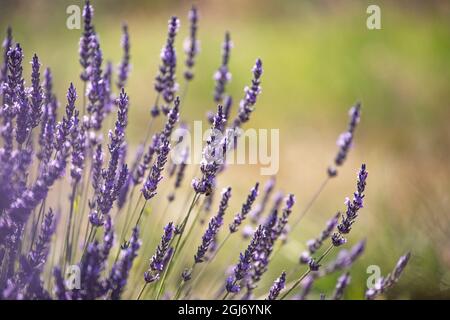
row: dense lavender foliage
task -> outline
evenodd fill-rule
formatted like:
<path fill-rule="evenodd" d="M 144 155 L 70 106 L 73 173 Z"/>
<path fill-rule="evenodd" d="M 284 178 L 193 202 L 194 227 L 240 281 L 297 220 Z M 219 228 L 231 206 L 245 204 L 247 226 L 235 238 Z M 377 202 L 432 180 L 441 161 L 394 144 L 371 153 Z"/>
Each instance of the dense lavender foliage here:
<path fill-rule="evenodd" d="M 272 261 L 288 240 L 292 216 L 303 217 L 310 205 L 301 214 L 296 212 L 294 195 L 276 190 L 275 177 L 269 178 L 258 203 L 259 182 L 252 182 L 253 187 L 247 196 L 231 196 L 231 187 L 224 188 L 214 214 L 209 216 L 219 192 L 219 174 L 226 170 L 225 162 L 231 143 L 239 143 L 239 138 L 221 135 L 229 129 L 241 128 L 248 123 L 261 93 L 263 62 L 258 58 L 253 68 L 251 84 L 246 88 L 235 117 L 231 119 L 232 94 L 226 89 L 231 77 L 229 62 L 232 45 L 229 31 L 225 33 L 220 66 L 215 74 L 214 109 L 210 117 L 211 133 L 204 146 L 202 161 L 197 169 L 191 162 L 190 148 L 182 148 L 181 162 L 175 163 L 172 157 L 182 140 L 174 141 L 173 136 L 177 128 L 186 126 L 181 119 L 181 105 L 187 92 L 187 84 L 193 85 L 199 47 L 199 10 L 194 6 L 189 12 L 183 78 L 184 89 L 178 96 L 176 38 L 181 22 L 176 16 L 169 18 L 167 39 L 161 52 L 161 60 L 154 86 L 155 104 L 151 106 L 148 122 L 161 120 L 159 132 L 151 126 L 138 144 L 127 140 L 128 114 L 134 107 L 127 93 L 131 67 L 131 49 L 128 25 L 122 24 L 121 60 L 116 71 L 105 61 L 98 33 L 94 26 L 94 9 L 88 0 L 83 8 L 83 28 L 79 44 L 80 84 L 68 83 L 65 101 L 59 101 L 53 90 L 53 76 L 43 57 L 25 52 L 9 27 L 3 44 L 0 71 L 0 299 L 49 299 L 72 300 L 87 299 L 218 298 L 211 290 L 218 290 L 223 299 L 265 299 L 304 298 L 311 293 L 316 279 L 341 271 L 332 298 L 341 299 L 350 283 L 349 267 L 364 253 L 365 241 L 361 241 L 349 250 L 340 249 L 333 261 L 324 265 L 324 258 L 336 248 L 344 245 L 363 207 L 368 175 L 365 164 L 358 170 L 356 192 L 345 201 L 346 210 L 331 217 L 321 235 L 309 241 L 300 258 L 301 265 L 283 266 L 284 271 L 268 272 Z M 336 167 L 343 165 L 353 144 L 355 129 L 360 120 L 361 106 L 358 102 L 350 111 L 350 121 L 346 132 L 340 136 L 338 153 L 326 179 L 337 175 Z M 212 272 L 222 277 L 215 279 L 208 271 L 211 263 L 217 261 L 229 239 L 241 237 L 242 253 L 234 246 L 237 263 L 228 270 Z M 398 281 L 410 258 L 409 253 L 400 259 L 393 272 L 381 279 L 364 294 L 368 300 L 384 293 Z M 22 66 L 31 59 L 31 72 L 29 86 Z M 233 218 L 228 209 L 243 202 L 242 207 Z M 77 276 L 68 283 L 67 273 L 74 269 Z M 193 172 L 197 172 L 190 186 L 186 181 Z M 302 291 L 291 294 L 302 283 Z M 156 231 L 165 224 L 162 236 Z M 211 291 L 202 290 L 206 281 Z M 222 228 L 226 219 L 230 228 Z M 305 268 L 300 277 L 297 268 Z M 162 109 L 164 117 L 156 119 Z M 187 246 L 195 242 L 194 251 Z M 244 239 L 237 230 L 244 230 Z M 329 241 L 328 249 L 321 248 Z"/>

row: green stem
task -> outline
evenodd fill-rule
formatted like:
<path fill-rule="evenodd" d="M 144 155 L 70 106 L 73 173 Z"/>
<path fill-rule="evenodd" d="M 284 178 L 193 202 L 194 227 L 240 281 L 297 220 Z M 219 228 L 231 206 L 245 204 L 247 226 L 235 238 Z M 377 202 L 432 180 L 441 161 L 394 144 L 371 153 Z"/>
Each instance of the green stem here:
<path fill-rule="evenodd" d="M 186 216 L 183 222 L 182 223 L 181 229 L 175 246 L 174 251 L 163 274 L 163 276 L 160 282 L 160 285 L 157 292 L 156 299 L 158 301 L 162 293 L 167 276 L 171 269 L 173 260 L 174 257 L 177 252 L 179 246 L 185 229 L 185 227 L 188 221 L 193 208 L 200 194 L 196 193 L 195 194 Z"/>

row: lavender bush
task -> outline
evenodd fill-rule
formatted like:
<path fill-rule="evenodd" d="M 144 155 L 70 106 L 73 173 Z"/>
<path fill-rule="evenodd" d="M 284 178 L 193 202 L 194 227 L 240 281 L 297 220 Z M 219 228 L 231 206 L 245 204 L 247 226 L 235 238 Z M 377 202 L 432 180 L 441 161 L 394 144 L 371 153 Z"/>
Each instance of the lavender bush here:
<path fill-rule="evenodd" d="M 183 106 L 188 86 L 195 85 L 195 68 L 200 45 L 198 32 L 201 20 L 197 8 L 193 7 L 188 14 L 189 35 L 185 42 L 185 63 L 180 66 L 175 47 L 181 20 L 174 16 L 169 19 L 167 40 L 161 52 L 161 62 L 155 80 L 155 103 L 150 107 L 148 134 L 144 135 L 135 154 L 128 154 L 134 144 L 128 141 L 126 134 L 130 104 L 127 88 L 132 62 L 131 48 L 132 34 L 126 24 L 122 25 L 122 58 L 115 73 L 110 62 L 104 61 L 98 34 L 94 26 L 94 9 L 87 0 L 83 12 L 84 24 L 79 46 L 80 77 L 84 88 L 68 84 L 66 102 L 58 101 L 53 91 L 51 68 L 42 69 L 42 62 L 36 54 L 32 55 L 30 85 L 26 84 L 23 66 L 27 58 L 11 29 L 7 30 L 3 47 L 0 84 L 1 103 L 0 108 L 1 131 L 0 168 L 0 298 L 5 299 L 176 299 L 185 298 L 260 299 L 306 299 L 316 279 L 337 272 L 342 273 L 329 297 L 341 300 L 350 281 L 349 269 L 364 251 L 366 241 L 361 241 L 349 251 L 342 249 L 331 262 L 325 263 L 325 258 L 344 244 L 363 209 L 368 173 L 365 163 L 359 169 L 354 197 L 345 199 L 346 212 L 332 215 L 321 235 L 307 243 L 307 250 L 302 253 L 299 265 L 285 266 L 286 271 L 274 276 L 268 272 L 270 264 L 287 240 L 287 236 L 302 220 L 329 180 L 337 176 L 337 168 L 343 165 L 351 148 L 361 111 L 360 103 L 351 108 L 348 129 L 338 138 L 339 149 L 332 166 L 328 167 L 325 181 L 304 208 L 298 212 L 293 194 L 271 193 L 277 189 L 274 177 L 269 179 L 259 199 L 259 182 L 255 183 L 246 198 L 231 193 L 231 186 L 223 189 L 218 209 L 207 220 L 198 218 L 209 213 L 220 175 L 226 170 L 225 160 L 228 153 L 239 141 L 238 137 L 220 136 L 229 128 L 239 128 L 246 124 L 255 110 L 263 79 L 263 62 L 258 58 L 253 68 L 251 84 L 247 87 L 233 119 L 231 119 L 232 97 L 226 90 L 231 77 L 228 63 L 232 46 L 230 34 L 226 31 L 222 51 L 222 63 L 214 76 L 215 88 L 212 104 L 218 104 L 209 119 L 213 130 L 204 148 L 202 160 L 185 201 L 179 195 L 181 185 L 188 185 L 187 174 L 189 150 L 183 149 L 181 163 L 173 163 L 170 157 L 177 145 L 172 138 L 175 129 L 182 126 Z M 197 284 L 230 237 L 239 237 L 238 229 L 245 232 L 249 242 L 242 253 L 236 252 L 235 264 L 218 279 L 209 279 L 213 286 L 217 283 L 218 293 L 200 290 Z M 376 287 L 367 290 L 365 296 L 370 300 L 382 294 L 398 281 L 409 259 L 409 253 L 401 258 L 394 271 L 378 281 Z M 179 201 L 183 211 L 160 232 L 148 226 L 165 223 L 165 213 Z M 243 205 L 227 228 L 222 228 L 225 218 L 231 218 L 228 208 L 230 200 Z M 161 182 L 173 176 L 175 181 L 168 198 L 160 196 Z M 67 281 L 67 272 L 75 266 L 80 271 L 74 283 Z M 159 120 L 163 123 L 162 130 L 154 130 L 150 123 Z M 165 203 L 166 209 L 158 212 L 155 202 Z M 188 254 L 191 241 L 196 243 L 194 253 Z M 153 249 L 147 246 L 155 239 L 160 239 Z M 115 120 L 112 128 L 107 128 L 107 119 Z M 55 198 L 60 200 L 57 206 L 49 206 Z M 203 228 L 203 234 L 197 234 L 194 228 Z M 182 79 L 175 76 L 182 67 Z"/>

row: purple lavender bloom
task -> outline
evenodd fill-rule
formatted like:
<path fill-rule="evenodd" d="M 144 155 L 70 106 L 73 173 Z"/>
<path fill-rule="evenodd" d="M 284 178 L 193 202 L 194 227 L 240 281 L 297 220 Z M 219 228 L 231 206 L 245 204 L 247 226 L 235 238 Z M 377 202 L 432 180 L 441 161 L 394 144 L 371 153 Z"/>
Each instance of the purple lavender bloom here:
<path fill-rule="evenodd" d="M 240 253 L 240 257 L 238 262 L 234 269 L 234 277 L 230 279 L 229 277 L 226 282 L 226 290 L 233 293 L 241 291 L 238 282 L 246 277 L 248 273 L 251 268 L 256 248 L 260 243 L 264 236 L 264 227 L 260 225 L 255 232 L 251 241 L 244 253 Z"/>
<path fill-rule="evenodd" d="M 186 282 L 190 280 L 191 280 L 192 274 L 192 270 L 190 269 L 186 269 L 182 272 L 181 276 L 184 282 Z"/>
<path fill-rule="evenodd" d="M 183 150 L 181 162 L 178 167 L 178 171 L 177 172 L 174 186 L 176 190 L 177 189 L 180 188 L 185 175 L 185 171 L 187 167 L 187 163 L 189 156 L 189 148 L 187 147 Z"/>
<path fill-rule="evenodd" d="M 133 182 L 136 186 L 137 185 L 141 183 L 143 178 L 151 163 L 154 155 L 157 151 L 159 148 L 160 143 L 161 139 L 160 138 L 160 134 L 155 134 L 152 138 L 152 142 L 148 147 L 147 151 L 144 155 L 142 159 L 142 161 L 138 166 L 136 170 L 132 171 L 134 173 L 133 176 Z"/>
<path fill-rule="evenodd" d="M 237 231 L 242 222 L 250 211 L 253 204 L 258 194 L 259 183 L 256 183 L 254 187 L 251 189 L 250 193 L 247 197 L 247 198 L 246 202 L 242 205 L 241 211 L 237 213 L 233 221 L 229 226 L 229 229 L 231 233 L 233 233 Z"/>
<path fill-rule="evenodd" d="M 58 300 L 66 300 L 68 299 L 66 289 L 65 280 L 62 275 L 61 269 L 59 267 L 55 267 L 53 270 L 54 284 L 54 291 L 55 295 Z"/>
<path fill-rule="evenodd" d="M 32 60 L 32 71 L 31 80 L 32 84 L 31 101 L 31 106 L 29 119 L 31 128 L 34 128 L 38 126 L 42 114 L 43 94 L 42 87 L 40 83 L 40 63 L 38 58 L 35 53 Z"/>
<path fill-rule="evenodd" d="M 91 119 L 92 127 L 96 130 L 100 130 L 104 116 L 104 107 L 105 87 L 102 70 L 102 66 L 103 58 L 98 39 L 97 35 L 93 34 L 90 41 L 90 45 L 92 52 L 92 61 L 91 61 L 88 69 L 89 73 L 89 77 L 88 98 L 89 101 L 87 109 L 89 114 L 91 115 Z"/>
<path fill-rule="evenodd" d="M 17 117 L 16 120 L 16 140 L 19 145 L 24 143 L 30 131 L 29 122 L 29 112 L 30 114 L 28 97 L 25 88 L 25 83 L 22 75 L 23 71 L 22 63 L 23 59 L 23 52 L 20 44 L 17 44 L 15 48 L 11 48 L 8 53 L 9 59 L 9 67 L 10 75 L 8 85 L 10 89 L 14 92 L 13 106 L 16 110 Z"/>
<path fill-rule="evenodd" d="M 197 193 L 207 195 L 211 193 L 213 188 L 215 185 L 216 176 L 221 166 L 225 163 L 225 159 L 227 148 L 227 142 L 226 138 L 222 139 L 218 139 L 221 135 L 225 121 L 222 105 L 218 105 L 218 110 L 213 122 L 211 135 L 209 137 L 206 145 L 203 151 L 203 157 L 200 168 L 202 172 L 202 179 L 193 179 L 192 186 Z"/>
<path fill-rule="evenodd" d="M 8 26 L 5 39 L 4 40 L 2 44 L 3 50 L 3 63 L 0 70 L 0 93 L 1 91 L 2 84 L 7 82 L 8 64 L 8 52 L 10 48 L 11 48 L 13 44 L 12 31 L 11 27 Z"/>
<path fill-rule="evenodd" d="M 233 276 L 228 276 L 230 277 L 227 277 L 225 288 L 226 288 L 227 292 L 233 293 L 237 293 L 240 292 L 240 287 L 236 282 Z"/>
<path fill-rule="evenodd" d="M 40 149 L 37 155 L 38 159 L 45 163 L 49 160 L 53 151 L 54 136 L 56 121 L 56 114 L 57 104 L 56 99 L 52 91 L 53 84 L 52 83 L 52 75 L 50 69 L 47 68 L 44 73 L 44 104 L 42 117 L 41 124 L 41 129 L 38 140 Z"/>
<path fill-rule="evenodd" d="M 113 266 L 111 270 L 108 282 L 108 286 L 111 291 L 111 299 L 115 300 L 120 299 L 122 292 L 126 285 L 128 278 L 133 262 L 136 257 L 141 244 L 139 240 L 139 231 L 137 227 L 135 227 L 128 245 L 127 248 L 122 249 L 122 253 L 121 257 Z"/>
<path fill-rule="evenodd" d="M 91 54 L 91 37 L 94 33 L 94 29 L 92 24 L 93 12 L 93 8 L 90 4 L 90 0 L 87 0 L 84 7 L 83 11 L 83 15 L 84 29 L 82 36 L 80 39 L 79 48 L 79 53 L 80 57 L 79 61 L 83 69 L 80 78 L 86 82 L 89 78 L 89 73 L 88 68 L 90 64 Z"/>
<path fill-rule="evenodd" d="M 174 127 L 178 121 L 179 119 L 179 114 L 180 100 L 177 96 L 174 102 L 174 106 L 169 112 L 167 116 L 167 120 L 164 127 L 162 134 L 162 137 L 167 140 L 170 140 Z"/>
<path fill-rule="evenodd" d="M 270 199 L 270 196 L 275 186 L 275 178 L 271 177 L 266 183 L 264 187 L 264 193 L 262 199 L 255 207 L 250 213 L 250 218 L 253 223 L 257 223 L 259 220 L 266 207 L 266 206 Z"/>
<path fill-rule="evenodd" d="M 167 162 L 167 158 L 170 151 L 170 145 L 168 140 L 163 139 L 159 147 L 158 156 L 150 171 L 145 183 L 142 189 L 142 193 L 144 197 L 147 201 L 154 197 L 156 195 L 156 191 L 160 181 L 164 178 L 162 176 L 162 172 L 164 169 L 165 163 Z"/>
<path fill-rule="evenodd" d="M 209 248 L 211 244 L 214 240 L 216 236 L 221 224 L 218 222 L 218 218 L 215 216 L 213 216 L 210 221 L 207 229 L 202 237 L 202 242 L 199 247 L 198 246 L 197 252 L 194 256 L 194 260 L 196 264 L 201 263 L 204 261 L 204 257 Z"/>
<path fill-rule="evenodd" d="M 199 41 L 197 40 L 198 18 L 198 12 L 196 7 L 192 6 L 191 10 L 189 11 L 190 31 L 190 36 L 185 41 L 184 46 L 185 52 L 187 56 L 185 63 L 187 69 L 184 73 L 184 78 L 188 81 L 192 80 L 194 76 L 193 69 L 195 62 L 195 58 L 199 50 Z"/>
<path fill-rule="evenodd" d="M 294 206 L 295 202 L 295 198 L 293 194 L 289 194 L 286 199 L 285 205 L 282 211 L 282 215 L 281 216 L 278 220 L 277 224 L 273 229 L 273 236 L 276 240 L 277 239 L 281 236 L 288 222 L 288 219 L 292 211 L 292 207 Z"/>
<path fill-rule="evenodd" d="M 174 235 L 175 229 L 172 222 L 169 222 L 164 228 L 164 233 L 158 246 L 155 253 L 150 260 L 149 268 L 144 274 L 144 280 L 148 283 L 153 282 L 159 279 L 159 274 L 163 271 L 165 267 L 166 255 L 169 249 L 170 243 Z"/>
<path fill-rule="evenodd" d="M 214 75 L 214 80 L 215 78 L 216 84 L 214 94 L 214 101 L 218 103 L 223 102 L 224 96 L 226 86 L 231 79 L 231 73 L 229 72 L 228 65 L 230 57 L 230 52 L 233 45 L 231 41 L 229 32 L 225 32 L 225 38 L 224 42 L 222 46 L 222 63 L 221 65 Z"/>
<path fill-rule="evenodd" d="M 347 131 L 341 134 L 338 139 L 337 144 L 339 149 L 334 161 L 336 166 L 342 166 L 346 159 L 349 151 L 352 145 L 354 133 L 356 127 L 360 120 L 361 110 L 361 104 L 358 102 L 350 109 L 349 114 L 350 119 L 348 126 Z M 328 173 L 329 177 L 333 177 L 337 175 L 337 169 L 331 165 L 328 169 Z"/>
<path fill-rule="evenodd" d="M 274 283 L 270 289 L 269 294 L 266 300 L 276 300 L 276 299 L 281 291 L 284 289 L 285 285 L 286 277 L 286 273 L 283 271 L 281 275 Z"/>
<path fill-rule="evenodd" d="M 122 146 L 124 142 L 125 130 L 128 120 L 127 116 L 128 112 L 128 97 L 123 88 L 117 101 L 118 109 L 117 118 L 114 131 L 109 134 L 111 142 L 108 147 L 110 154 L 108 166 L 104 175 L 104 180 L 100 196 L 97 200 L 99 211 L 103 214 L 108 214 L 112 207 L 114 201 L 117 199 L 120 189 L 125 182 L 126 177 L 124 171 L 127 171 L 126 166 L 122 169 L 122 173 L 119 174 L 119 179 L 117 179 L 118 173 L 118 168 Z"/>
<path fill-rule="evenodd" d="M 81 178 L 84 166 L 84 162 L 86 154 L 86 142 L 87 138 L 86 134 L 85 129 L 79 122 L 78 111 L 74 112 L 72 127 L 73 126 L 71 134 L 72 154 L 71 176 L 75 184 L 79 182 Z"/>
<path fill-rule="evenodd" d="M 122 60 L 119 66 L 118 76 L 118 80 L 117 85 L 118 89 L 122 89 L 125 85 L 127 81 L 129 75 L 130 69 L 130 43 L 128 29 L 128 25 L 123 23 L 122 28 L 122 33 L 123 31 L 121 46 L 122 44 L 123 51 L 123 55 Z"/>
<path fill-rule="evenodd" d="M 410 257 L 410 252 L 400 257 L 393 271 L 386 276 L 379 278 L 374 287 L 367 290 L 365 294 L 366 299 L 371 300 L 375 299 L 379 295 L 385 292 L 399 281 L 400 277 L 409 261 Z"/>
<path fill-rule="evenodd" d="M 241 127 L 240 126 L 250 120 L 250 115 L 253 111 L 255 103 L 256 105 L 257 98 L 261 91 L 260 79 L 263 73 L 262 62 L 260 59 L 257 59 L 252 71 L 253 71 L 253 77 L 251 86 L 245 88 L 245 96 L 243 100 L 241 100 L 239 108 L 238 115 L 234 121 L 233 126 L 235 128 Z"/>
<path fill-rule="evenodd" d="M 364 191 L 365 191 L 366 181 L 368 174 L 366 170 L 366 166 L 367 165 L 363 164 L 358 174 L 357 190 L 354 194 L 353 200 L 346 199 L 347 210 L 344 217 L 342 218 L 342 222 L 337 227 L 340 234 L 345 234 L 350 233 L 351 227 L 358 215 L 358 211 L 363 207 Z"/>
<path fill-rule="evenodd" d="M 163 98 L 167 104 L 171 103 L 173 101 L 176 90 L 177 92 L 178 85 L 175 80 L 176 62 L 176 53 L 174 47 L 174 43 L 176 35 L 178 31 L 179 25 L 179 19 L 176 17 L 170 17 L 168 24 L 168 35 L 166 44 L 163 48 L 161 54 L 161 58 L 162 62 L 159 68 L 159 72 L 155 80 L 155 89 L 158 93 L 162 94 Z"/>
<path fill-rule="evenodd" d="M 345 273 L 338 278 L 336 288 L 333 297 L 334 300 L 338 300 L 342 299 L 344 292 L 344 291 L 349 284 L 350 284 L 350 280 L 351 278 L 348 272 L 346 273 Z"/>

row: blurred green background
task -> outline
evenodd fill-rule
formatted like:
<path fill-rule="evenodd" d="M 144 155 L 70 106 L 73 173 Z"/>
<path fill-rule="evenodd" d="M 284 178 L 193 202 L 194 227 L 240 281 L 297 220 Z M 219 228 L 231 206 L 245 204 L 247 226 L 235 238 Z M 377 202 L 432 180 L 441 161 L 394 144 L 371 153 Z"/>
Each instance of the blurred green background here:
<path fill-rule="evenodd" d="M 450 169 L 449 165 L 450 141 L 450 1 L 345 1 L 327 1 L 209 0 L 195 2 L 200 12 L 199 34 L 201 49 L 195 69 L 196 75 L 187 95 L 182 116 L 187 122 L 203 119 L 206 111 L 212 109 L 213 74 L 220 63 L 221 42 L 225 31 L 230 31 L 234 45 L 229 66 L 233 76 L 229 89 L 236 102 L 243 96 L 243 87 L 249 83 L 254 59 L 259 57 L 264 61 L 263 90 L 249 126 L 257 128 L 280 128 L 280 168 L 277 178 L 278 187 L 297 196 L 296 212 L 304 207 L 320 184 L 336 151 L 335 140 L 347 125 L 347 110 L 356 100 L 363 102 L 362 120 L 357 130 L 355 143 L 348 160 L 336 179 L 332 180 L 273 264 L 265 278 L 265 287 L 281 273 L 294 267 L 307 239 L 317 236 L 331 215 L 344 208 L 344 199 L 353 193 L 356 173 L 362 161 L 367 163 L 369 174 L 366 203 L 350 237 L 351 244 L 362 238 L 368 239 L 366 253 L 351 271 L 352 281 L 347 298 L 361 298 L 364 291 L 368 265 L 379 265 L 384 275 L 394 267 L 399 256 L 408 250 L 412 252 L 411 262 L 399 284 L 387 294 L 387 298 L 450 298 Z M 127 89 L 131 100 L 129 136 L 133 143 L 140 141 L 149 119 L 149 110 L 154 100 L 153 81 L 159 62 L 159 54 L 166 35 L 167 20 L 172 14 L 181 17 L 181 27 L 177 44 L 180 65 L 183 60 L 182 41 L 188 34 L 187 12 L 193 1 L 108 1 L 92 1 L 95 9 L 94 23 L 99 34 L 105 59 L 117 65 L 122 53 L 120 46 L 121 24 L 125 20 L 130 26 L 132 70 Z M 45 66 L 50 66 L 54 74 L 55 88 L 62 102 L 69 82 L 73 81 L 80 90 L 78 55 L 78 43 L 81 31 L 66 29 L 66 6 L 74 4 L 82 5 L 82 1 L 2 1 L 0 15 L 0 30 L 12 25 L 15 40 L 21 43 L 28 62 L 35 51 Z M 259 176 L 259 166 L 232 166 L 219 180 L 220 186 L 233 185 L 232 209 L 236 210 L 255 181 L 265 182 L 268 178 Z M 237 250 L 246 244 L 237 236 L 230 243 L 229 250 L 208 272 L 213 276 L 221 268 L 237 259 Z M 368 30 L 366 26 L 368 4 L 378 4 L 381 9 L 382 30 Z M 320 280 L 315 289 L 316 294 L 330 291 L 335 284 L 335 278 Z M 153 246 L 144 256 L 152 256 Z"/>

